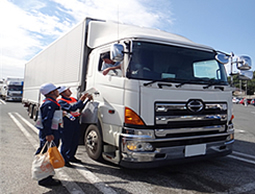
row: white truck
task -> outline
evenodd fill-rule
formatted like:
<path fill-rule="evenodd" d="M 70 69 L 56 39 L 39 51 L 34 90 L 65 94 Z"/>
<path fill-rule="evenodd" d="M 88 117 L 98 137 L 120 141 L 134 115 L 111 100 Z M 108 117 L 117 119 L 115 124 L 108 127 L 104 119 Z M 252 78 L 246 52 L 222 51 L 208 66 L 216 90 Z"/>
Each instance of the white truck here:
<path fill-rule="evenodd" d="M 2 98 L 2 89 L 3 91 L 2 87 L 3 89 L 4 80 L 0 80 L 0 98 Z"/>
<path fill-rule="evenodd" d="M 157 30 L 87 18 L 69 32 L 54 42 L 27 63 L 25 69 L 25 76 L 23 102 L 28 108 L 30 117 L 36 119 L 36 112 L 43 98 L 39 93 L 40 84 L 51 82 L 58 86 L 63 85 L 71 88 L 74 97 L 78 97 L 86 90 L 93 88 L 97 91 L 92 107 L 83 109 L 80 119 L 81 125 L 83 129 L 82 138 L 86 147 L 88 156 L 96 160 L 103 159 L 128 168 L 149 167 L 217 156 L 223 156 L 231 153 L 234 140 L 234 133 L 232 107 L 232 90 L 227 81 L 227 76 L 224 65 L 229 62 L 232 56 L 215 50 L 213 48 L 195 43 L 181 36 Z M 110 72 L 104 76 L 101 69 L 102 63 L 101 55 L 110 52 L 111 58 L 115 61 L 121 61 L 121 69 Z M 244 66 L 250 68 L 251 63 L 237 62 L 240 68 Z M 93 109 L 93 113 L 89 112 Z"/>
<path fill-rule="evenodd" d="M 24 80 L 23 78 L 13 77 L 7 77 L 4 81 L 4 82 L 1 89 L 1 94 L 2 98 L 6 101 L 22 101 L 23 87 Z"/>

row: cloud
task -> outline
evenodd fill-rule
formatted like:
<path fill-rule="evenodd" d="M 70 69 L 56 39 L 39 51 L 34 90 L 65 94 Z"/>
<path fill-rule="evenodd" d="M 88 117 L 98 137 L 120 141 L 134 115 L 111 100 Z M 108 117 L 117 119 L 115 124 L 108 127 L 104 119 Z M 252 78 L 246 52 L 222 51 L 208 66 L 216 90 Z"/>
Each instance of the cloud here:
<path fill-rule="evenodd" d="M 124 23 L 148 27 L 166 28 L 170 29 L 169 27 L 172 23 L 171 15 L 170 11 L 170 3 L 163 0 L 153 1 L 155 0 L 108 0 L 107 2 L 104 0 L 83 0 L 79 1 L 75 0 L 52 0 L 65 8 L 67 13 L 71 15 L 76 21 L 80 21 L 86 17 L 91 17 L 100 19 L 118 21 Z"/>
<path fill-rule="evenodd" d="M 76 24 L 86 17 L 91 17 L 101 19 L 118 21 L 124 23 L 148 27 L 152 27 L 162 29 L 170 29 L 171 23 L 170 13 L 168 7 L 166 7 L 171 5 L 163 0 L 156 1 L 150 0 L 110 0 L 106 1 L 102 0 L 28 0 L 24 1 L 12 0 L 1 0 L 0 10 L 1 16 L 1 43 L 0 78 L 8 76 L 5 70 L 15 66 L 19 71 L 13 71 L 12 74 L 20 75 L 20 71 L 24 72 L 24 62 L 27 61 Z M 161 10 L 157 7 L 160 3 L 162 5 L 166 4 L 167 6 L 161 6 Z M 164 22 L 161 21 L 165 18 Z"/>
<path fill-rule="evenodd" d="M 4 69 L 10 69 L 10 67 L 17 66 L 21 68 L 14 68 L 12 74 L 16 75 L 20 75 L 20 72 L 24 72 L 24 61 L 28 60 L 37 53 L 50 43 L 47 39 L 50 37 L 51 42 L 55 39 L 65 31 L 69 29 L 71 25 L 67 23 L 60 23 L 58 18 L 55 16 L 51 16 L 44 14 L 42 14 L 39 10 L 47 5 L 40 2 L 29 7 L 26 7 L 26 9 L 23 9 L 14 4 L 10 2 L 5 0 L 1 0 L 1 4 L 0 8 L 1 16 L 1 61 L 0 59 L 1 65 L 0 76 L 3 77 L 10 76 L 6 72 L 11 72 Z M 27 6 L 29 1 L 26 1 Z M 17 64 L 12 64 L 15 62 Z"/>

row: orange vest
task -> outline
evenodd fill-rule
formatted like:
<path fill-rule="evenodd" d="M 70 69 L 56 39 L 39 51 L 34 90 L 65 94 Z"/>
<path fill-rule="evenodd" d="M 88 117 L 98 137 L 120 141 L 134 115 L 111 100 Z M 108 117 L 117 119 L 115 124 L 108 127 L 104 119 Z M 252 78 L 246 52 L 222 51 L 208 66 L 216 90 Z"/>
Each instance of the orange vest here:
<path fill-rule="evenodd" d="M 63 98 L 57 99 L 59 100 L 57 101 L 62 100 L 66 102 L 71 105 L 75 104 L 76 102 L 77 104 L 77 100 L 75 98 L 71 97 L 69 98 L 72 100 L 68 100 Z M 78 109 L 75 111 L 70 111 L 70 114 L 75 117 L 81 116 L 80 115 L 80 113 Z"/>

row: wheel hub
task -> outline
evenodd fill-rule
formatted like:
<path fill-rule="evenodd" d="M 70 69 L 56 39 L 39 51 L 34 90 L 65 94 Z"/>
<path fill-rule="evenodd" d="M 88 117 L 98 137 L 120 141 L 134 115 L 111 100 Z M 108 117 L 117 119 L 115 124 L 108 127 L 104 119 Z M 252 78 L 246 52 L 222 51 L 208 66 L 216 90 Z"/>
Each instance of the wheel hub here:
<path fill-rule="evenodd" d="M 91 131 L 87 136 L 87 147 L 91 149 L 93 151 L 97 150 L 98 141 L 98 137 L 96 132 L 95 131 Z"/>

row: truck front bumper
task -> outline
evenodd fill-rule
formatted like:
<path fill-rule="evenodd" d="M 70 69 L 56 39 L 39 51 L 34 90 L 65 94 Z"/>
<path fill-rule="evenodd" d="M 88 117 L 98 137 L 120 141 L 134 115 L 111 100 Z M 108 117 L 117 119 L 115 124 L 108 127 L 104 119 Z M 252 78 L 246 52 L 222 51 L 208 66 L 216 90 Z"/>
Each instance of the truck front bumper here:
<path fill-rule="evenodd" d="M 22 101 L 22 97 L 21 97 L 8 96 L 4 99 L 6 99 L 6 101 Z"/>
<path fill-rule="evenodd" d="M 199 136 L 190 136 L 174 138 L 159 138 L 151 137 L 147 135 L 139 135 L 121 134 L 121 158 L 120 165 L 129 168 L 143 168 L 158 167 L 164 165 L 174 164 L 178 163 L 204 159 L 214 157 L 227 155 L 232 152 L 232 145 L 234 141 L 233 130 L 231 132 L 227 132 L 215 134 Z"/>

